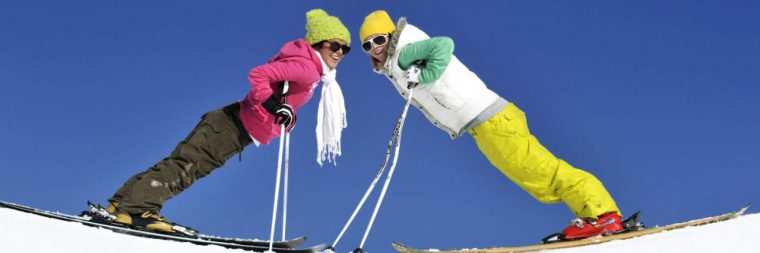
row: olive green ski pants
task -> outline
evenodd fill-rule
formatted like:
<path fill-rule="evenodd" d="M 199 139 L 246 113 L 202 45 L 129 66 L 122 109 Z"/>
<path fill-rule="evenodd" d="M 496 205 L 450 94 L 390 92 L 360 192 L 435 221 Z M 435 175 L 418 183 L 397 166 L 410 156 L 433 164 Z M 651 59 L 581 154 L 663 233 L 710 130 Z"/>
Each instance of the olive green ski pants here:
<path fill-rule="evenodd" d="M 202 116 L 200 121 L 185 139 L 178 144 L 170 155 L 145 171 L 131 177 L 114 195 L 109 201 L 119 203 L 118 207 L 120 211 L 131 213 L 141 213 L 147 211 L 158 213 L 165 202 L 172 197 L 179 194 L 198 180 L 208 175 L 214 170 L 224 165 L 226 161 L 236 154 L 242 151 L 245 146 L 249 145 L 252 141 L 243 126 L 239 118 L 240 105 L 235 103 L 207 113 Z"/>

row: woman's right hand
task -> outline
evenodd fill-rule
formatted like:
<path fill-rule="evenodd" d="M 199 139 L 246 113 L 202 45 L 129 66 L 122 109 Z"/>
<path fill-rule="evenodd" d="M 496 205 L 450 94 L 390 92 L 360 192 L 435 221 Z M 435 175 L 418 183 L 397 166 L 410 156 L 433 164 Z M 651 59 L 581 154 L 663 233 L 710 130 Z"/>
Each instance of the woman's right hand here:
<path fill-rule="evenodd" d="M 294 110 L 289 104 L 285 103 L 281 103 L 278 97 L 273 95 L 268 99 L 262 103 L 262 107 L 263 107 L 271 114 L 275 116 L 274 122 L 277 124 L 284 125 L 288 132 L 292 130 L 295 125 L 297 118 Z"/>

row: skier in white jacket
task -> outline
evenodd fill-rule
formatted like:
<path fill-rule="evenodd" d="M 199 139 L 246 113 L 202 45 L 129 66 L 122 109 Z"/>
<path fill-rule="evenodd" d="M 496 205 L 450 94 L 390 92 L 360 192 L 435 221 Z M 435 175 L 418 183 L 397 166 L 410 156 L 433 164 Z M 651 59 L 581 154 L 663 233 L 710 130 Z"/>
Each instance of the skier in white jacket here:
<path fill-rule="evenodd" d="M 430 37 L 420 29 L 408 23 L 402 17 L 395 26 L 386 11 L 379 10 L 367 15 L 360 29 L 362 47 L 369 56 L 375 72 L 385 75 L 404 98 L 410 82 L 418 82 L 411 103 L 421 111 L 432 124 L 446 132 L 452 140 L 468 132 L 473 136 L 479 148 L 492 164 L 511 180 L 543 203 L 565 202 L 577 218 L 560 235 L 563 240 L 578 239 L 616 233 L 623 230 L 620 212 L 615 202 L 599 180 L 588 172 L 575 168 L 566 162 L 557 158 L 539 143 L 529 131 L 524 112 L 514 105 L 487 88 L 483 81 L 453 55 L 454 43 L 449 37 Z M 412 65 L 417 65 L 420 71 L 413 71 Z"/>

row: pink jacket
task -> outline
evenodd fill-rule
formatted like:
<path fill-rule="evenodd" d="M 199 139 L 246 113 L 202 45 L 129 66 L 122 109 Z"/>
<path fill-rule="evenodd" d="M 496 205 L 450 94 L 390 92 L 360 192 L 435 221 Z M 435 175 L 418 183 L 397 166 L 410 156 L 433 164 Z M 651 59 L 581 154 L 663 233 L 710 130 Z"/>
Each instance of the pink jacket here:
<path fill-rule="evenodd" d="M 268 144 L 272 138 L 278 137 L 280 133 L 280 126 L 274 123 L 274 117 L 262 107 L 261 103 L 268 99 L 275 92 L 279 92 L 279 84 L 283 81 L 289 81 L 289 94 L 286 101 L 296 111 L 312 97 L 314 89 L 319 81 L 323 71 L 321 61 L 312 47 L 304 39 L 299 39 L 285 43 L 278 53 L 265 64 L 255 67 L 249 72 L 248 77 L 252 89 L 240 103 L 240 118 L 247 132 L 258 141 L 264 144 Z"/>

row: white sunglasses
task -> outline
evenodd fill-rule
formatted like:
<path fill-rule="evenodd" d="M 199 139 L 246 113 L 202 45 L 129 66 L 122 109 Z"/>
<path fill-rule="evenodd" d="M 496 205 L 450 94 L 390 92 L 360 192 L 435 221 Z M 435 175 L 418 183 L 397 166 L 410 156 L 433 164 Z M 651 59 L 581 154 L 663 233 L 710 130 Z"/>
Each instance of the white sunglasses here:
<path fill-rule="evenodd" d="M 369 52 L 375 46 L 381 46 L 387 43 L 388 39 L 388 35 L 381 35 L 367 40 L 362 43 L 362 47 L 365 52 Z"/>

